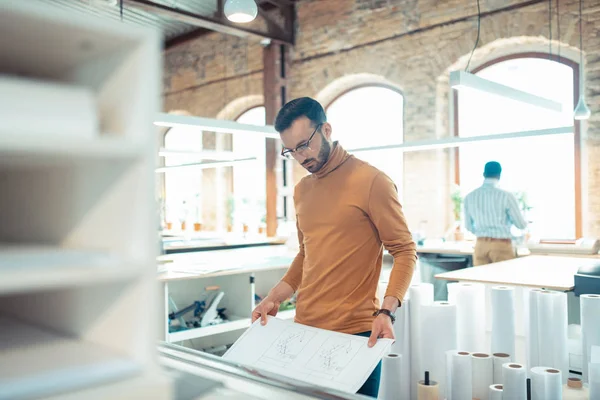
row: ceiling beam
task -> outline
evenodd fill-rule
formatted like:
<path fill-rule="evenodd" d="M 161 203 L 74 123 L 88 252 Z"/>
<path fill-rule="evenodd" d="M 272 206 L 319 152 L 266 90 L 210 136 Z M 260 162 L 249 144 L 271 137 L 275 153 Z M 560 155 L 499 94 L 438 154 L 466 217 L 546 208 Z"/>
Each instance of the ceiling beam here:
<path fill-rule="evenodd" d="M 240 26 L 229 21 L 225 18 L 221 16 L 213 17 L 209 17 L 196 14 L 183 10 L 174 8 L 148 0 L 123 0 L 127 4 L 141 10 L 202 28 L 226 34 L 242 37 L 255 37 L 261 39 L 268 39 L 276 43 L 293 45 L 294 41 L 294 31 L 284 32 L 263 32 Z"/>

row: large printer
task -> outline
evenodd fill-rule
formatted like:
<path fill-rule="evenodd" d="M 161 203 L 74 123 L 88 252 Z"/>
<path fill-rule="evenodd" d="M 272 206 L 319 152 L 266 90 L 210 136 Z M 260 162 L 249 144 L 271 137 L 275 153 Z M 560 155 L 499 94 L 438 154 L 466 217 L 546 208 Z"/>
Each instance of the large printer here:
<path fill-rule="evenodd" d="M 337 391 L 330 389 L 313 386 L 271 373 L 266 373 L 237 364 L 216 356 L 173 344 L 159 343 L 158 350 L 160 363 L 170 376 L 174 384 L 173 400 L 278 400 L 282 399 L 291 400 L 310 400 L 314 399 L 329 400 L 366 400 L 370 397 Z"/>

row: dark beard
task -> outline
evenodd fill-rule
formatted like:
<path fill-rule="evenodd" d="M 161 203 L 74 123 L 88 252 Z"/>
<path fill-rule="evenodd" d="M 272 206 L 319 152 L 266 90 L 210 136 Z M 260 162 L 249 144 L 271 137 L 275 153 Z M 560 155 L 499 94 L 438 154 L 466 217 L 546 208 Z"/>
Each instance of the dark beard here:
<path fill-rule="evenodd" d="M 316 161 L 317 161 L 313 166 L 309 167 L 305 167 L 309 172 L 314 173 L 319 171 L 325 165 L 329 158 L 331 151 L 331 145 L 326 139 L 321 132 L 322 138 L 322 143 Z M 305 161 L 311 161 L 307 160 Z M 310 159 L 313 160 L 315 159 Z"/>

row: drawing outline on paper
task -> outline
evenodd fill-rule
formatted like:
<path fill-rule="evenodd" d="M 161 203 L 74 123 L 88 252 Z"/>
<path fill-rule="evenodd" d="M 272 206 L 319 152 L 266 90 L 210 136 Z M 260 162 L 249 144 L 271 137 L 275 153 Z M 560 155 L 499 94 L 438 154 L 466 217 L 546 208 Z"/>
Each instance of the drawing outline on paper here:
<path fill-rule="evenodd" d="M 268 371 L 283 377 L 288 377 L 295 381 L 321 386 L 354 394 L 363 384 L 381 359 L 389 350 L 392 339 L 380 339 L 372 349 L 367 346 L 368 338 L 361 337 L 329 331 L 271 317 L 267 325 L 261 325 L 257 320 L 225 354 L 223 358 L 261 370 Z"/>
<path fill-rule="evenodd" d="M 274 346 L 270 347 L 261 359 L 265 358 L 268 359 L 286 363 L 293 361 L 297 357 L 316 334 L 315 332 L 312 332 L 297 326 L 291 326 L 282 332 L 276 340 Z"/>
<path fill-rule="evenodd" d="M 348 338 L 343 338 L 333 337 L 327 339 L 309 361 L 306 366 L 309 370 L 323 374 L 332 375 L 337 375 L 345 369 L 351 362 L 358 352 L 363 343 L 359 341 Z"/>

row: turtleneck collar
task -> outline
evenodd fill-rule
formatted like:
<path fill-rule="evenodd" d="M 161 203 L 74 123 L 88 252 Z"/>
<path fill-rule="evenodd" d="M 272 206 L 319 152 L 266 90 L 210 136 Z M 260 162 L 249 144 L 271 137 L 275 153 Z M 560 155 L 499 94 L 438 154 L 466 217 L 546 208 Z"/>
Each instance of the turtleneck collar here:
<path fill-rule="evenodd" d="M 345 150 L 342 147 L 337 141 L 334 141 L 332 145 L 331 151 L 328 159 L 321 169 L 313 174 L 318 178 L 321 178 L 326 176 L 332 172 L 340 166 L 352 156 Z"/>

